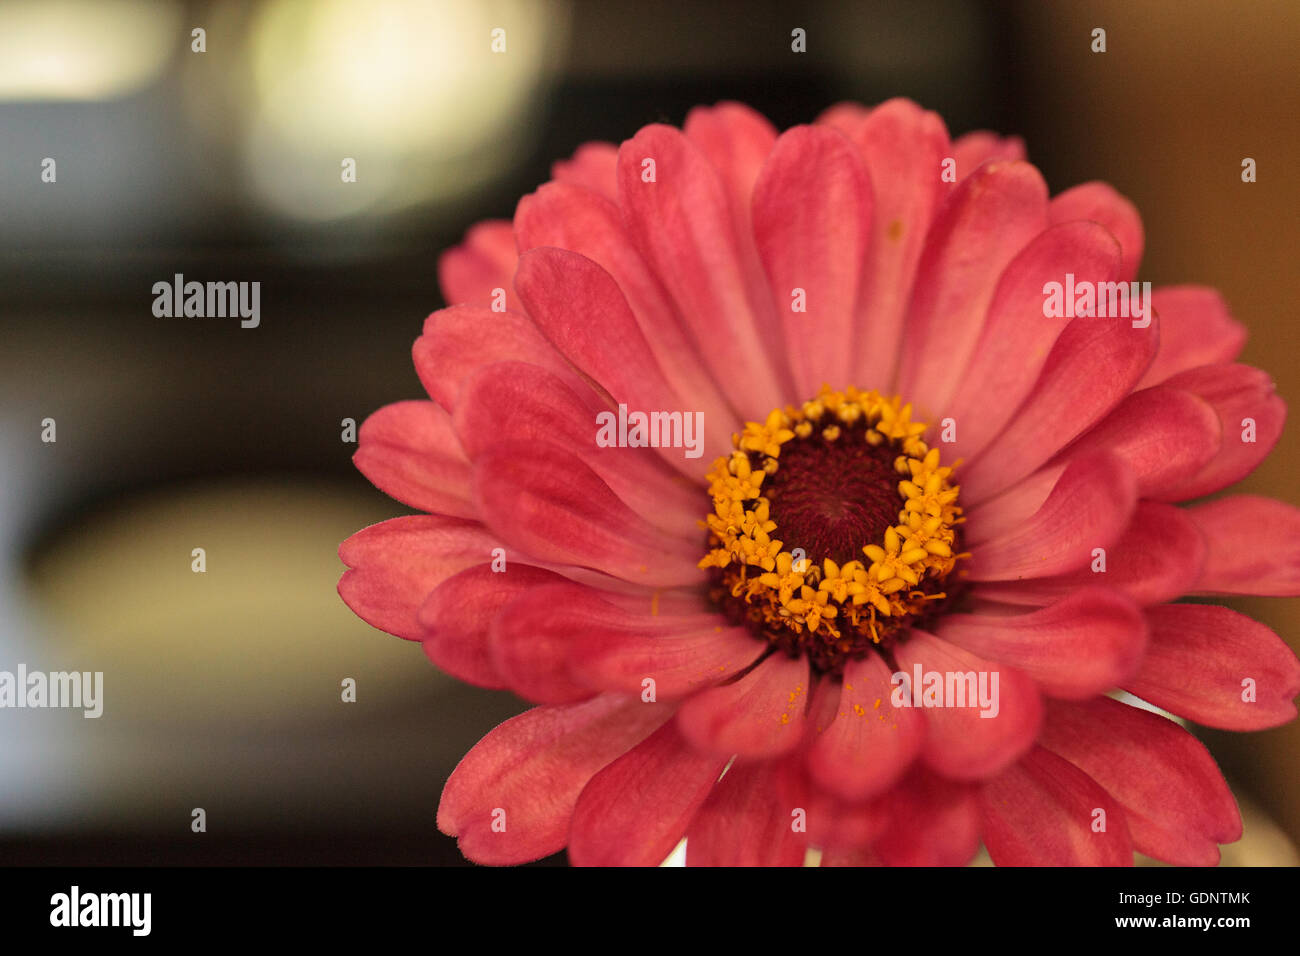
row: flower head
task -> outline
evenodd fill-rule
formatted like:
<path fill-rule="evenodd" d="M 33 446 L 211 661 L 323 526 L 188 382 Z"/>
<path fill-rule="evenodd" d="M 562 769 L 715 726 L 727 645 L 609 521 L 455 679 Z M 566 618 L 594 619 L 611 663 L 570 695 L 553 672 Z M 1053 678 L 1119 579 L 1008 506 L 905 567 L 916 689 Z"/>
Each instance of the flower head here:
<path fill-rule="evenodd" d="M 505 222 L 482 223 L 440 261 L 449 307 L 430 315 L 413 353 L 430 401 L 397 402 L 365 422 L 355 463 L 380 489 L 425 513 L 364 529 L 343 544 L 342 598 L 369 623 L 421 644 L 435 665 L 478 686 L 509 689 L 539 706 L 491 731 L 462 761 L 445 787 L 437 822 L 477 862 L 517 864 L 564 849 L 575 864 L 657 864 L 686 836 L 688 863 L 799 864 L 815 849 L 824 864 L 964 864 L 983 842 L 996 863 L 1132 863 L 1134 850 L 1177 864 L 1212 864 L 1241 830 L 1235 802 L 1207 750 L 1176 721 L 1117 699 L 1120 689 L 1182 719 L 1237 731 L 1275 726 L 1294 717 L 1300 662 L 1268 628 L 1219 605 L 1171 602 L 1186 594 L 1300 594 L 1300 510 L 1243 494 L 1187 505 L 1246 476 L 1276 443 L 1286 412 L 1265 374 L 1234 362 L 1245 336 L 1213 290 L 1189 286 L 1154 290 L 1136 282 L 1144 235 L 1135 208 L 1106 184 L 1088 183 L 1052 197 L 1018 141 L 981 133 L 951 140 L 940 118 L 903 99 L 870 109 L 846 104 L 782 134 L 738 103 L 694 110 L 681 130 L 652 124 L 621 145 L 587 144 Z"/>

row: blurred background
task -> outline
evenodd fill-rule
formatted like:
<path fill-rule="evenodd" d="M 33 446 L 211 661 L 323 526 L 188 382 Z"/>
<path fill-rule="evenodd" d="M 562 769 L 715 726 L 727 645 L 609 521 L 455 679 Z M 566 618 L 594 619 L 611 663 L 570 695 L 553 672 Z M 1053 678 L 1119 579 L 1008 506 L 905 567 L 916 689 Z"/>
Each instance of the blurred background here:
<path fill-rule="evenodd" d="M 846 98 L 868 103 L 903 94 L 942 114 L 954 135 L 981 127 L 1022 135 L 1054 193 L 1083 180 L 1106 179 L 1138 204 L 1148 233 L 1142 279 L 1218 286 L 1252 334 L 1242 360 L 1267 368 L 1293 407 L 1300 395 L 1293 278 L 1300 245 L 1298 154 L 1300 7 L 1290 0 L 1051 3 L 956 0 L 677 3 L 622 0 L 138 0 L 0 0 L 0 669 L 104 670 L 105 716 L 88 721 L 75 711 L 0 711 L 0 863 L 461 863 L 453 842 L 436 833 L 433 814 L 445 776 L 476 739 L 525 705 L 508 695 L 464 687 L 434 670 L 417 647 L 365 626 L 337 598 L 338 543 L 360 527 L 405 512 L 356 473 L 340 426 L 394 400 L 423 396 L 408 351 L 426 315 L 441 306 L 435 258 L 477 220 L 505 216 L 584 140 L 622 141 L 647 122 L 681 123 L 691 105 L 739 98 L 787 128 Z M 1300 724 L 1254 735 L 1203 734 L 1244 804 L 1247 836 L 1225 852 L 1225 863 L 1293 864 L 1300 833 Z M 178 273 L 189 279 L 261 282 L 261 327 L 244 331 L 236 319 L 156 319 L 151 286 Z M 1300 504 L 1300 429 L 1293 427 L 1244 488 Z M 1300 601 L 1231 601 L 1298 646 Z M 808 53 L 790 52 L 792 28 L 807 30 Z M 357 680 L 357 703 L 340 703 L 340 681 Z M 1257 160 L 1258 182 L 1241 183 L 1242 158 Z M 341 183 L 342 158 L 357 160 L 357 182 Z M 207 833 L 190 831 L 193 808 L 206 809 Z M 1090 52 L 1093 28 L 1106 29 L 1107 52 Z M 506 53 L 491 53 L 490 32 L 506 29 Z M 41 442 L 42 419 L 57 421 L 57 443 Z M 41 182 L 44 158 L 56 159 L 56 183 Z M 206 549 L 206 573 L 189 568 L 195 547 Z"/>

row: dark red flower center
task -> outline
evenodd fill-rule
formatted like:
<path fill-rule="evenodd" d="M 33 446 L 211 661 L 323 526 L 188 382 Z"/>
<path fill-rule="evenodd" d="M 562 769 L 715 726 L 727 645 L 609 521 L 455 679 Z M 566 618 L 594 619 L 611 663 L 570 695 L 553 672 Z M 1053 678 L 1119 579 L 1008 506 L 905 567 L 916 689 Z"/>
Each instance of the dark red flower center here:
<path fill-rule="evenodd" d="M 861 558 L 863 546 L 882 541 L 887 528 L 897 523 L 900 506 L 898 475 L 893 464 L 898 452 L 887 443 L 873 446 L 863 440 L 864 424 L 844 429 L 835 441 L 828 441 L 816 430 L 806 439 L 792 441 L 782 448 L 779 470 L 766 481 L 764 487 L 780 537 L 787 549 L 800 548 L 815 565 L 828 557 L 838 564 Z"/>
<path fill-rule="evenodd" d="M 953 598 L 952 570 L 960 557 L 958 490 L 949 480 L 953 469 L 940 465 L 939 454 L 921 439 L 926 425 L 910 422 L 910 407 L 874 392 L 824 390 L 802 406 L 774 410 L 763 423 L 750 422 L 735 438 L 736 452 L 715 461 L 708 475 L 714 508 L 708 519 L 708 553 L 699 564 L 711 572 L 710 596 L 731 621 L 746 625 L 762 640 L 794 656 L 805 655 L 817 671 L 840 674 L 847 662 L 877 650 L 887 653 L 908 627 L 936 612 Z"/>

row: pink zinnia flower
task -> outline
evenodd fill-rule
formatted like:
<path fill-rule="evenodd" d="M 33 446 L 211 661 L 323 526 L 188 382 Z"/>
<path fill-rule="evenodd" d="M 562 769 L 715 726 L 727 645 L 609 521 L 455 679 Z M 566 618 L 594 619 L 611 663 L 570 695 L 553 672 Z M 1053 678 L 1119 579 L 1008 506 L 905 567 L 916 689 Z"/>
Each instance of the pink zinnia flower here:
<path fill-rule="evenodd" d="M 801 864 L 809 847 L 823 850 L 822 863 L 966 864 L 983 841 L 995 863 L 1131 864 L 1134 850 L 1177 864 L 1212 864 L 1241 831 L 1238 807 L 1208 751 L 1175 721 L 1108 696 L 1118 689 L 1195 723 L 1240 731 L 1276 726 L 1294 717 L 1300 665 L 1270 629 L 1220 605 L 1170 602 L 1184 595 L 1300 593 L 1300 511 L 1250 494 L 1179 507 L 1247 476 L 1277 441 L 1286 411 L 1265 373 L 1234 362 L 1245 336 L 1214 290 L 1191 286 L 1157 289 L 1144 317 L 1139 294 L 1116 316 L 1117 285 L 1135 280 L 1144 240 L 1136 209 L 1105 183 L 1088 183 L 1052 197 L 1018 141 L 977 132 L 951 141 L 941 119 L 902 99 L 870 109 L 846 104 L 784 134 L 738 103 L 693 110 L 683 130 L 651 124 L 621 145 L 586 144 L 504 222 L 481 223 L 439 265 L 449 307 L 429 316 L 413 355 L 431 401 L 396 402 L 365 422 L 355 463 L 381 490 L 428 515 L 393 518 L 345 541 L 340 595 L 368 623 L 421 645 L 437 666 L 482 688 L 506 688 L 541 705 L 491 731 L 459 764 L 443 792 L 437 823 L 475 862 L 515 864 L 567 849 L 574 864 L 658 864 L 686 836 L 688 864 Z M 1054 282 L 1086 313 L 1076 290 L 1098 288 L 1105 318 L 1044 308 Z"/>

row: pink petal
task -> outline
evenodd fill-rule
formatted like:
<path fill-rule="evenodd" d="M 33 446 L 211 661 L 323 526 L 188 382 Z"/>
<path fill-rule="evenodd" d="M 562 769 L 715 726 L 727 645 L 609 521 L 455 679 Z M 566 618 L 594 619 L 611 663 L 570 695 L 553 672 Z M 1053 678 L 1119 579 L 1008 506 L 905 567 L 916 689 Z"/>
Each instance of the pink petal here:
<path fill-rule="evenodd" d="M 569 843 L 570 861 L 577 866 L 656 866 L 665 859 L 684 834 L 727 764 L 727 758 L 708 757 L 691 748 L 670 721 L 632 750 L 623 755 L 594 776 L 580 794 L 572 819 Z"/>
<path fill-rule="evenodd" d="M 1119 281 L 1130 282 L 1136 278 L 1144 249 L 1144 228 L 1139 214 L 1134 204 L 1105 182 L 1091 182 L 1078 185 L 1059 194 L 1050 202 L 1049 215 L 1053 224 L 1081 220 L 1096 222 L 1105 227 L 1118 241 L 1123 250 L 1123 265 L 1117 277 Z"/>
<path fill-rule="evenodd" d="M 721 102 L 712 107 L 698 106 L 689 112 L 683 125 L 683 135 L 713 166 L 720 178 L 726 198 L 746 286 L 757 294 L 766 284 L 755 241 L 752 223 L 752 200 L 755 183 L 776 139 L 776 130 L 766 118 L 748 106 L 735 102 Z M 770 347 L 779 345 L 776 312 L 765 307 L 757 314 Z"/>
<path fill-rule="evenodd" d="M 703 346 L 706 362 L 734 407 L 746 418 L 759 418 L 782 402 L 789 389 L 768 349 L 776 343 L 775 315 L 765 289 L 750 289 L 722 182 L 704 156 L 673 127 L 649 124 L 621 146 L 619 165 L 619 202 L 628 231 L 673 298 L 688 327 Z M 656 182 L 642 181 L 643 160 L 655 161 Z"/>
<path fill-rule="evenodd" d="M 565 450 L 545 442 L 494 444 L 475 459 L 472 481 L 474 500 L 486 523 L 506 541 L 547 563 L 571 564 L 598 570 L 641 585 L 670 587 L 698 583 L 704 576 L 698 568 L 699 550 L 684 539 L 665 535 L 625 505 L 589 467 Z"/>
<path fill-rule="evenodd" d="M 432 401 L 404 401 L 385 406 L 368 417 L 360 429 L 358 450 L 353 457 L 354 464 L 380 490 L 404 504 L 422 511 L 467 518 L 477 517 L 470 500 L 469 463 L 444 410 Z"/>
<path fill-rule="evenodd" d="M 823 382 L 847 383 L 852 380 L 855 307 L 870 231 L 872 211 L 871 186 L 856 152 L 845 136 L 827 127 L 799 126 L 780 136 L 754 188 L 753 209 L 754 231 L 776 308 L 780 315 L 796 393 L 812 397 Z M 802 290 L 802 311 L 795 311 L 794 290 Z"/>
<path fill-rule="evenodd" d="M 968 507 L 1009 488 L 1049 460 L 1052 456 L 1116 406 L 1129 393 L 1150 362 L 1158 343 L 1157 317 L 1144 329 L 1132 328 L 1132 320 L 1084 317 L 1073 319 L 1056 341 L 1036 385 L 1007 428 L 961 471 L 962 500 Z"/>
<path fill-rule="evenodd" d="M 595 263 L 577 253 L 551 248 L 536 248 L 522 255 L 516 276 L 516 285 L 538 328 L 550 339 L 558 351 L 605 389 L 616 403 L 626 404 L 631 411 L 679 411 L 684 415 L 704 411 L 692 406 L 689 396 L 681 396 L 667 383 L 615 280 Z M 712 421 L 704 418 L 705 442 L 692 453 L 710 460 L 728 452 L 732 420 Z M 701 468 L 686 459 L 684 448 L 665 448 L 657 450 L 666 461 L 693 478 L 698 478 Z M 599 321 L 574 321 L 578 316 L 599 316 Z"/>
<path fill-rule="evenodd" d="M 391 519 L 358 531 L 340 545 L 339 557 L 348 568 L 338 583 L 339 594 L 352 611 L 372 626 L 409 640 L 422 640 L 423 633 L 416 616 L 427 595 L 448 577 L 491 558 L 491 550 L 500 543 L 480 524 L 449 517 L 418 515 Z"/>
<path fill-rule="evenodd" d="M 1186 590 L 1209 594 L 1244 594 L 1274 596 L 1300 596 L 1300 509 L 1273 499 L 1252 495 L 1234 495 L 1193 507 L 1185 511 L 1207 541 L 1205 562 L 1199 579 Z"/>
<path fill-rule="evenodd" d="M 802 866 L 805 856 L 805 843 L 794 830 L 792 812 L 777 796 L 771 762 L 747 764 L 737 761 L 709 794 L 687 830 L 687 866 Z"/>
<path fill-rule="evenodd" d="M 1047 696 L 1078 700 L 1113 688 L 1131 678 L 1138 668 L 1148 641 L 1148 626 L 1139 607 L 1130 599 L 1108 589 L 1097 587 L 1078 591 L 1056 603 L 1030 613 L 1001 616 L 986 614 L 960 614 L 943 617 L 936 628 L 937 636 L 984 658 L 1016 667 L 1035 680 Z"/>
<path fill-rule="evenodd" d="M 1168 602 L 1192 590 L 1207 559 L 1207 549 L 1203 537 L 1185 510 L 1159 502 L 1139 501 L 1131 521 L 1118 541 L 1105 550 L 1105 571 L 1092 571 L 1096 558 L 1088 566 L 1060 575 L 1022 580 L 994 581 L 979 584 L 974 593 L 980 598 L 1012 604 L 1038 606 L 1049 604 L 1081 588 L 1101 583 L 1128 596 L 1142 606 Z M 1257 536 L 1251 531 L 1252 549 Z"/>
<path fill-rule="evenodd" d="M 1020 250 L 1047 225 L 1047 188 L 1037 170 L 1026 162 L 988 163 L 960 184 L 940 209 L 929 231 L 918 267 L 898 376 L 898 391 L 912 399 L 922 420 L 945 407 L 956 384 L 953 370 L 965 367 L 973 352 L 1002 273 Z"/>
<path fill-rule="evenodd" d="M 1132 866 L 1133 847 L 1122 806 L 1093 779 L 1066 760 L 1038 746 L 1027 757 L 983 787 L 984 843 L 997 866 Z M 1093 830 L 1104 821 L 1105 831 Z"/>
<path fill-rule="evenodd" d="M 462 244 L 444 252 L 438 262 L 439 280 L 445 301 L 450 305 L 461 304 L 488 306 L 492 304 L 495 289 L 504 289 L 509 303 L 511 281 L 517 256 L 515 239 L 510 221 L 492 220 L 477 224 L 468 231 Z"/>
<path fill-rule="evenodd" d="M 520 201 L 515 215 L 515 228 L 521 252 L 546 245 L 576 252 L 595 262 L 614 278 L 665 376 L 677 394 L 690 397 L 693 405 L 705 412 L 706 422 L 732 422 L 736 417 L 705 365 L 697 343 L 678 317 L 660 283 L 638 252 L 624 229 L 617 204 L 582 188 L 551 182 Z"/>
<path fill-rule="evenodd" d="M 489 626 L 503 606 L 523 592 L 543 584 L 563 582 L 562 576 L 551 571 L 519 563 L 507 564 L 505 572 L 494 571 L 490 562 L 467 568 L 438 585 L 420 607 L 417 618 L 423 633 L 422 647 L 427 657 L 438 667 L 457 678 L 492 690 L 507 687 L 492 661 L 489 639 Z"/>
<path fill-rule="evenodd" d="M 872 655 L 847 665 L 830 722 L 820 730 L 808 750 L 808 770 L 819 786 L 847 801 L 860 801 L 876 795 L 891 787 L 908 768 L 920 749 L 926 728 L 919 711 L 891 706 L 891 673 L 879 655 Z"/>
<path fill-rule="evenodd" d="M 853 138 L 873 109 L 853 101 L 842 101 L 829 107 L 820 114 L 816 120 L 817 124 L 827 125 L 837 129 Z M 899 102 L 911 103 L 911 101 L 899 98 Z"/>
<path fill-rule="evenodd" d="M 744 237 L 751 235 L 750 211 L 755 182 L 777 139 L 776 131 L 769 121 L 750 107 L 738 102 L 721 102 L 713 107 L 697 106 L 689 112 L 683 125 L 683 134 L 708 160 L 719 173 L 725 189 L 737 236 Z"/>
<path fill-rule="evenodd" d="M 1264 372 L 1244 364 L 1206 366 L 1182 372 L 1167 379 L 1164 385 L 1195 393 L 1213 406 L 1221 422 L 1222 438 L 1218 455 L 1200 471 L 1169 492 L 1176 500 L 1192 499 L 1224 488 L 1251 473 L 1276 445 L 1286 418 L 1286 403 L 1275 393 L 1272 379 Z"/>
<path fill-rule="evenodd" d="M 692 587 L 661 589 L 650 589 L 624 583 L 614 578 L 607 578 L 594 585 L 605 593 L 606 600 L 639 615 L 660 616 L 683 616 L 702 613 L 715 615 L 716 607 L 702 590 Z M 560 568 L 560 572 L 573 579 L 578 580 L 570 568 Z"/>
<path fill-rule="evenodd" d="M 687 700 L 678 712 L 678 724 L 685 738 L 698 748 L 712 753 L 750 757 L 773 757 L 789 751 L 798 744 L 803 731 L 811 684 L 808 661 L 803 658 L 794 659 L 776 651 L 739 681 L 703 691 Z"/>
<path fill-rule="evenodd" d="M 957 137 L 952 144 L 951 155 L 956 161 L 956 171 L 959 182 L 968 177 L 986 162 L 1025 160 L 1026 156 L 1024 141 L 1018 136 L 1002 137 L 991 131 L 977 130 Z"/>
<path fill-rule="evenodd" d="M 525 315 L 511 312 L 494 312 L 484 307 L 455 306 L 434 313 L 425 320 L 424 331 L 413 346 L 413 356 L 417 373 L 428 394 L 445 409 L 452 412 L 463 383 L 478 367 L 500 361 L 523 361 L 539 365 L 562 379 L 580 393 L 589 387 L 547 341 Z"/>
<path fill-rule="evenodd" d="M 1065 474 L 1070 462 L 1041 468 L 1012 489 L 1006 491 L 996 497 L 973 506 L 967 505 L 968 518 L 963 541 L 967 546 L 977 548 L 984 543 L 994 541 L 1016 531 L 1043 506 Z M 1110 455 L 1116 469 L 1127 469 L 1117 456 Z M 1105 459 L 1109 453 L 1098 453 L 1098 459 Z"/>
<path fill-rule="evenodd" d="M 1114 236 L 1095 223 L 1073 222 L 1051 227 L 1033 239 L 1006 268 L 1001 277 L 970 364 L 960 376 L 946 414 L 954 419 L 956 441 L 943 449 L 951 461 L 980 452 L 1013 417 L 1018 407 L 1031 393 L 1054 343 L 1070 320 L 1043 316 L 1045 283 L 1064 282 L 1067 272 L 1076 275 L 1076 281 L 1111 282 L 1119 271 L 1120 250 Z"/>
<path fill-rule="evenodd" d="M 909 778 L 889 792 L 881 801 L 889 822 L 872 845 L 872 850 L 886 866 L 962 866 L 969 862 L 980 846 L 981 817 L 978 788 L 945 779 L 918 768 Z"/>
<path fill-rule="evenodd" d="M 895 661 L 907 680 L 894 693 L 910 707 L 916 696 L 924 694 L 925 684 L 915 685 L 915 667 L 920 666 L 923 675 L 935 671 L 946 681 L 946 675 L 956 675 L 962 693 L 970 693 L 965 706 L 928 707 L 914 712 L 924 717 L 925 739 L 922 758 L 927 766 L 947 778 L 975 780 L 994 775 L 1023 755 L 1033 743 L 1042 719 L 1043 707 L 1039 692 L 1032 679 L 1009 667 L 994 664 L 930 634 L 912 628 L 909 638 L 895 647 Z M 980 675 L 986 675 L 986 687 L 992 700 L 987 712 L 993 716 L 983 716 L 978 694 Z M 976 682 L 973 688 L 959 675 L 974 673 Z M 884 706 L 892 706 L 892 697 L 886 697 Z M 991 683 L 997 674 L 997 686 Z"/>
<path fill-rule="evenodd" d="M 1052 483 L 1050 491 L 1039 505 L 1039 489 L 1014 491 L 969 511 L 967 545 L 973 553 L 966 570 L 971 581 L 987 581 L 1045 577 L 1069 572 L 1091 564 L 1094 548 L 1108 548 L 1116 542 L 1128 524 L 1137 503 L 1136 481 L 1126 464 L 1111 452 L 1103 451 L 1071 458 Z M 1057 472 L 1054 468 L 1046 473 L 1049 479 Z"/>
<path fill-rule="evenodd" d="M 625 634 L 615 641 L 599 631 L 579 634 L 569 668 L 578 680 L 589 686 L 642 695 L 647 691 L 645 681 L 650 678 L 656 698 L 668 700 L 679 698 L 732 677 L 748 668 L 766 649 L 746 627 L 727 627 L 720 623 L 691 632 L 667 635 L 646 633 Z"/>
<path fill-rule="evenodd" d="M 625 641 L 640 643 L 653 639 L 671 640 L 712 626 L 717 616 L 709 614 L 658 617 L 636 614 L 606 599 L 604 593 L 569 581 L 527 588 L 510 600 L 490 622 L 489 637 L 492 664 L 503 682 L 522 698 L 541 703 L 568 703 L 595 695 L 599 689 L 581 677 L 581 661 L 586 643 L 617 644 Z"/>
<path fill-rule="evenodd" d="M 1191 392 L 1174 388 L 1170 382 L 1168 387 L 1156 387 L 1135 392 L 1125 399 L 1112 411 L 1059 455 L 1057 461 L 1066 461 L 1074 456 L 1108 450 L 1118 454 L 1129 467 L 1137 481 L 1138 496 L 1155 500 L 1177 499 L 1177 489 L 1215 457 L 1220 448 L 1221 428 L 1218 415 L 1210 404 Z"/>
<path fill-rule="evenodd" d="M 1054 702 L 1040 739 L 1043 746 L 1079 767 L 1122 804 L 1135 849 L 1178 866 L 1213 866 L 1219 862 L 1218 844 L 1235 842 L 1241 835 L 1241 822 L 1236 802 L 1208 750 L 1189 733 L 1165 717 L 1106 698 L 1073 704 Z"/>
<path fill-rule="evenodd" d="M 457 837 L 462 854 L 478 863 L 501 865 L 526 863 L 563 849 L 578 796 L 595 773 L 642 740 L 666 718 L 669 712 L 628 702 L 613 696 L 604 696 L 578 705 L 535 708 L 502 724 L 486 735 L 460 762 L 444 786 L 436 823 L 444 834 Z"/>
<path fill-rule="evenodd" d="M 815 785 L 807 771 L 801 755 L 797 752 L 784 759 L 776 761 L 776 790 L 779 802 L 790 808 L 792 821 L 794 811 L 800 810 L 808 844 L 822 849 L 839 850 L 843 849 L 864 850 L 878 837 L 889 821 L 881 799 L 853 802 L 844 801 Z M 828 720 L 838 701 L 833 693 L 827 693 L 829 682 L 823 682 L 814 694 L 813 711 Z"/>
<path fill-rule="evenodd" d="M 819 864 L 822 867 L 878 867 L 884 865 L 878 856 L 869 850 L 859 850 L 839 848 L 824 851 Z"/>
<path fill-rule="evenodd" d="M 556 181 L 588 189 L 610 200 L 615 200 L 617 192 L 617 180 L 616 171 L 618 147 L 609 142 L 588 142 L 578 148 L 571 159 L 558 161 L 552 165 L 552 178 Z"/>
<path fill-rule="evenodd" d="M 707 504 L 701 484 L 690 485 L 661 461 L 651 448 L 600 448 L 596 443 L 597 413 L 608 410 L 589 389 L 583 397 L 573 392 L 566 384 L 538 366 L 516 362 L 504 362 L 482 367 L 466 382 L 457 405 L 454 425 L 471 460 L 496 443 L 545 441 L 565 449 L 591 468 L 630 508 L 666 532 L 685 536 L 698 545 L 701 538 L 697 523 Z"/>
<path fill-rule="evenodd" d="M 857 334 L 853 364 L 856 382 L 864 388 L 886 388 L 893 381 L 903 335 L 904 321 L 926 235 L 946 189 L 940 178 L 942 160 L 949 154 L 948 133 L 940 117 L 903 98 L 891 99 L 868 111 L 849 103 L 830 108 L 818 121 L 841 130 L 857 147 L 865 163 L 874 193 L 870 243 L 855 320 Z"/>
<path fill-rule="evenodd" d="M 1180 372 L 1205 365 L 1232 362 L 1241 351 L 1246 339 L 1246 328 L 1233 319 L 1221 295 L 1212 288 L 1188 285 L 1156 288 L 1152 296 L 1152 309 L 1159 316 L 1161 327 L 1159 351 L 1140 383 L 1141 387 L 1157 384 Z"/>
<path fill-rule="evenodd" d="M 1122 686 L 1136 696 L 1174 714 L 1208 726 L 1231 730 L 1257 730 L 1278 726 L 1296 717 L 1295 695 L 1300 691 L 1300 661 L 1281 639 L 1266 626 L 1227 608 L 1210 605 L 1174 604 L 1146 609 L 1152 635 L 1140 671 Z"/>

